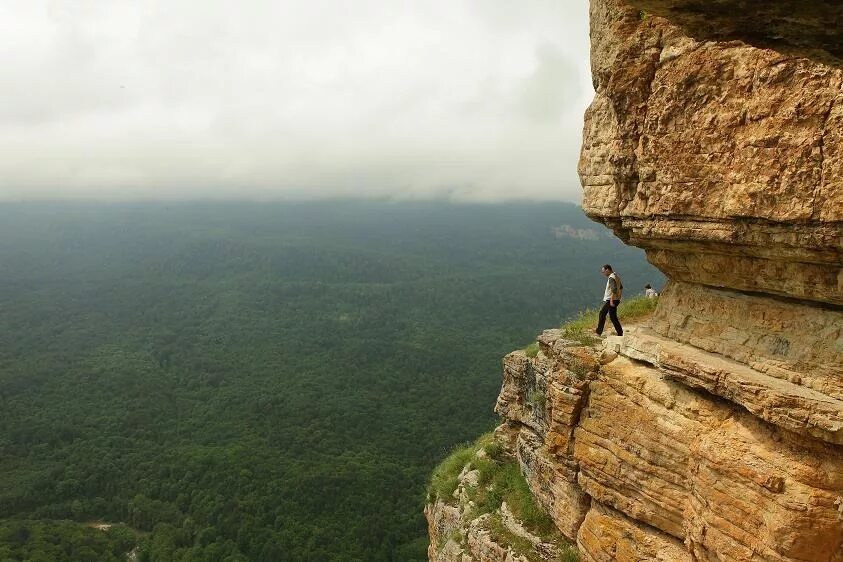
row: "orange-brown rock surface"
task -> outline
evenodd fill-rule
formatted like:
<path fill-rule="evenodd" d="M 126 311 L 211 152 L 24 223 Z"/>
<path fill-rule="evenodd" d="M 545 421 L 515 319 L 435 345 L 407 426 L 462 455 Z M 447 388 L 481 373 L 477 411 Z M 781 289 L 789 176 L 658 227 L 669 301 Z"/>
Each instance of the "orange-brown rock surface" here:
<path fill-rule="evenodd" d="M 579 530 L 578 541 L 582 549 L 581 559 L 585 562 L 638 562 L 644 560 L 651 560 L 661 562 L 692 562 L 692 558 L 681 542 L 625 516 L 621 513 L 595 502 Z"/>
<path fill-rule="evenodd" d="M 720 41 L 689 23 L 695 15 L 705 16 L 705 3 L 592 0 L 592 70 L 597 96 L 586 114 L 580 172 L 585 192 L 584 207 L 588 215 L 613 227 L 621 238 L 648 251 L 648 258 L 675 280 L 843 305 L 843 276 L 841 270 L 843 227 L 843 69 L 838 59 L 826 52 L 780 44 L 771 36 L 765 49 L 740 39 L 739 29 Z M 754 8 L 762 19 L 764 4 L 790 5 L 790 14 L 771 17 L 771 21 L 797 17 L 806 3 L 827 9 L 828 24 L 841 21 L 842 6 L 831 2 L 711 2 L 710 25 L 730 22 L 730 8 L 737 14 Z M 789 23 L 798 30 L 798 19 Z"/>
<path fill-rule="evenodd" d="M 659 364 L 630 358 L 628 343 L 650 328 L 632 327 L 624 337 L 610 337 L 591 349 L 566 341 L 557 330 L 542 334 L 542 351 L 532 359 L 517 351 L 505 358 L 506 374 L 496 410 L 506 418 L 508 431 L 515 436 L 517 458 L 537 500 L 548 510 L 562 533 L 578 541 L 585 560 L 699 559 L 704 560 L 838 560 L 843 552 L 843 447 L 828 441 L 801 435 L 760 418 L 734 402 L 721 399 L 669 377 Z M 683 558 L 663 558 L 681 545 Z M 545 398 L 537 397 L 537 380 L 542 391 Z"/>
<path fill-rule="evenodd" d="M 533 493 L 564 535 L 577 542 L 582 560 L 775 561 L 843 562 L 843 3 L 830 0 L 711 0 L 591 0 L 592 71 L 596 95 L 586 114 L 580 168 L 586 214 L 610 227 L 623 241 L 640 247 L 670 279 L 652 316 L 620 337 L 610 336 L 589 347 L 556 329 L 542 333 L 535 358 L 517 351 L 504 358 L 504 382 L 495 408 L 505 421 L 497 432 L 513 451 Z"/>

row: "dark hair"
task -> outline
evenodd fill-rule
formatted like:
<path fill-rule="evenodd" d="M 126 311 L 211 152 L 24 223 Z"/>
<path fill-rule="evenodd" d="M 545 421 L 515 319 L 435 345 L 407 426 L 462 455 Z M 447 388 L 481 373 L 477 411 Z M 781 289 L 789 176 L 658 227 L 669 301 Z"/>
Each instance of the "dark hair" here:
<path fill-rule="evenodd" d="M 603 265 L 602 269 L 607 270 L 611 272 L 613 271 L 613 269 L 610 264 L 607 264 Z"/>
<path fill-rule="evenodd" d="M 646 284 L 644 288 L 646 289 L 650 289 L 653 287 L 649 284 L 650 283 Z"/>

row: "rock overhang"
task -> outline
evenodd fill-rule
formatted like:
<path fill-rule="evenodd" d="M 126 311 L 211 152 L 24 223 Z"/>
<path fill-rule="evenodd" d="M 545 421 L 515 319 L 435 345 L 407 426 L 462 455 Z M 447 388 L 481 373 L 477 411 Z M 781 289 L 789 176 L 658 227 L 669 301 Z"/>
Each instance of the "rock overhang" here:
<path fill-rule="evenodd" d="M 631 2 L 592 1 L 592 65 L 596 95 L 585 116 L 584 139 L 579 168 L 584 190 L 584 209 L 590 217 L 609 226 L 625 242 L 646 249 L 649 260 L 670 278 L 717 287 L 843 305 L 843 67 L 833 57 L 843 27 L 828 24 L 840 19 L 843 6 L 836 2 L 705 2 L 648 0 Z"/>

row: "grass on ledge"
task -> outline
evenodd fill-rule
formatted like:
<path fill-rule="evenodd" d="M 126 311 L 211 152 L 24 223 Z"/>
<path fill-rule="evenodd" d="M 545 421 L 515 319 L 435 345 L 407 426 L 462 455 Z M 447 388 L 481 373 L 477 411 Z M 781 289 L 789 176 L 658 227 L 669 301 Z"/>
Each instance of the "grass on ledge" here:
<path fill-rule="evenodd" d="M 597 325 L 599 313 L 599 309 L 589 308 L 562 324 L 561 328 L 564 338 L 578 341 L 584 345 L 593 345 L 597 340 L 594 331 Z M 644 296 L 640 296 L 621 302 L 618 309 L 618 314 L 621 324 L 642 320 L 652 315 L 658 302 L 658 298 L 648 298 Z"/>
<path fill-rule="evenodd" d="M 435 502 L 437 498 L 449 503 L 454 501 L 453 494 L 459 483 L 459 475 L 467 464 L 479 473 L 478 487 L 465 489 L 468 497 L 475 505 L 470 517 L 475 518 L 488 513 L 499 520 L 498 510 L 505 501 L 515 516 L 529 531 L 545 540 L 560 546 L 560 561 L 578 560 L 576 548 L 568 543 L 558 530 L 550 517 L 536 501 L 517 462 L 503 453 L 501 445 L 495 441 L 492 433 L 486 433 L 476 443 L 458 447 L 435 469 L 428 492 L 428 502 Z M 528 541 L 521 541 L 509 536 L 505 542 L 516 547 L 522 546 L 526 555 L 532 547 Z M 502 531 L 499 539 L 505 539 Z M 482 449 L 485 455 L 477 454 Z"/>
<path fill-rule="evenodd" d="M 493 459 L 483 459 L 475 466 L 480 472 L 480 486 L 475 490 L 473 500 L 477 506 L 475 516 L 496 511 L 505 501 L 513 513 L 527 529 L 546 540 L 559 541 L 562 537 L 552 520 L 536 501 L 518 465 L 514 460 L 504 461 Z"/>
<path fill-rule="evenodd" d="M 455 446 L 448 455 L 434 470 L 428 489 L 428 502 L 435 502 L 437 498 L 449 503 L 453 501 L 453 494 L 459 485 L 459 475 L 463 469 L 475 456 L 480 449 L 486 449 L 487 455 L 491 453 L 499 454 L 499 445 L 494 441 L 493 434 L 490 432 L 483 435 L 473 444 L 463 444 Z"/>

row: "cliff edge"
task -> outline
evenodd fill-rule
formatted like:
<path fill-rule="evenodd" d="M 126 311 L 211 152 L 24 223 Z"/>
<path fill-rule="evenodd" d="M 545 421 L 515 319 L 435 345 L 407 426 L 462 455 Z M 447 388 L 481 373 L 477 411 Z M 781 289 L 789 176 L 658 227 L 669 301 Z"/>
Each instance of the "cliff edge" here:
<path fill-rule="evenodd" d="M 843 561 L 843 5 L 836 1 L 685 0 L 591 0 L 592 71 L 596 95 L 586 114 L 580 168 L 586 214 L 609 227 L 625 242 L 639 247 L 670 280 L 651 318 L 620 336 L 592 342 L 582 333 L 549 329 L 538 338 L 539 352 L 533 357 L 518 351 L 504 358 L 504 383 L 495 409 L 504 419 L 496 434 L 501 447 L 511 451 L 534 496 L 563 535 L 576 542 L 583 560 L 748 561 Z M 474 560 L 457 551 L 451 558 L 431 552 L 441 560 Z"/>

